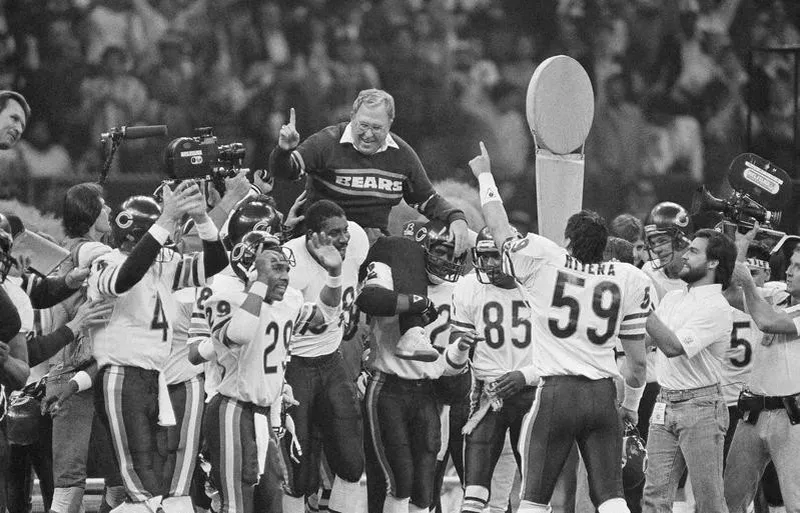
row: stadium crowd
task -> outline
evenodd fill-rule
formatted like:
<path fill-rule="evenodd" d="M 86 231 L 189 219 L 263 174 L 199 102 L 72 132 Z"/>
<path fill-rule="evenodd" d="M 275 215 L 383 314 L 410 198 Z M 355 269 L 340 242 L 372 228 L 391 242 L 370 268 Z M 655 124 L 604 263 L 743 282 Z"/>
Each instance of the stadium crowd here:
<path fill-rule="evenodd" d="M 671 511 L 678 492 L 696 511 L 800 511 L 800 378 L 793 370 L 800 359 L 800 246 L 773 250 L 759 241 L 757 222 L 734 232 L 715 229 L 720 219 L 689 215 L 689 194 L 699 183 L 726 197 L 728 163 L 743 150 L 751 108 L 750 149 L 789 170 L 795 158 L 792 54 L 747 52 L 752 47 L 800 44 L 794 4 L 729 0 L 367 1 L 7 0 L 0 13 L 0 252 L 0 512 L 29 513 L 34 474 L 47 512 L 81 513 L 88 474 L 105 478 L 101 511 L 154 513 L 354 511 L 365 474 L 368 513 L 439 511 L 444 474 L 453 467 L 463 490 L 459 512 L 597 511 L 607 513 Z M 537 234 L 534 149 L 525 118 L 525 91 L 536 64 L 555 53 L 574 57 L 588 70 L 596 97 L 594 122 L 585 146 L 584 207 L 567 221 L 564 248 Z M 171 137 L 190 136 L 194 127 L 213 126 L 221 142 L 243 141 L 247 166 L 266 170 L 202 183 L 189 180 L 164 184 L 157 194 L 134 195 L 96 183 L 105 155 L 94 141 L 111 127 L 166 123 Z M 164 140 L 145 139 L 123 143 L 108 175 L 161 182 Z M 38 183 L 60 184 L 37 195 L 39 211 L 23 203 Z"/>

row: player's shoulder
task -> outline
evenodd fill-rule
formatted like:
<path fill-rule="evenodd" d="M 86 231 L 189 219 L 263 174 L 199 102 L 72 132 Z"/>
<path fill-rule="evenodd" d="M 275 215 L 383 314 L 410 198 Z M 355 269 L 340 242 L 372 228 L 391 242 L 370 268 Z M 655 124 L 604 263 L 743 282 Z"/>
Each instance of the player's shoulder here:
<path fill-rule="evenodd" d="M 458 297 L 462 301 L 468 302 L 472 296 L 478 292 L 483 284 L 478 281 L 477 275 L 474 271 L 462 276 L 461 276 L 453 286 L 453 295 Z"/>
<path fill-rule="evenodd" d="M 348 221 L 348 229 L 350 236 L 350 240 L 347 248 L 346 255 L 346 259 L 355 261 L 359 264 L 365 260 L 370 248 L 368 237 L 365 230 L 357 223 L 353 221 Z"/>
<path fill-rule="evenodd" d="M 97 257 L 93 262 L 93 264 L 105 263 L 107 265 L 116 264 L 120 264 L 125 261 L 129 256 L 116 248 Z"/>
<path fill-rule="evenodd" d="M 86 241 L 81 243 L 76 247 L 74 261 L 76 262 L 78 267 L 83 267 L 92 263 L 95 259 L 113 251 L 111 247 L 99 241 Z"/>
<path fill-rule="evenodd" d="M 295 288 L 289 286 L 286 290 L 282 301 L 285 305 L 294 308 L 300 308 L 305 301 L 303 294 Z"/>
<path fill-rule="evenodd" d="M 516 255 L 537 258 L 560 258 L 566 254 L 566 250 L 548 238 L 530 232 L 529 234 L 521 238 L 513 238 L 504 242 L 502 246 L 503 252 L 512 255 Z"/>
<path fill-rule="evenodd" d="M 615 268 L 615 274 L 619 275 L 621 278 L 633 284 L 645 286 L 652 285 L 652 279 L 641 269 L 631 264 L 623 262 L 612 262 Z"/>
<path fill-rule="evenodd" d="M 172 296 L 176 302 L 181 303 L 194 303 L 197 296 L 197 292 L 201 287 L 185 287 L 173 292 Z"/>
<path fill-rule="evenodd" d="M 238 290 L 228 289 L 213 289 L 212 295 L 205 301 L 206 308 L 207 307 L 215 308 L 215 305 L 226 304 L 232 306 L 240 306 L 245 301 L 247 294 L 242 286 L 242 288 Z"/>

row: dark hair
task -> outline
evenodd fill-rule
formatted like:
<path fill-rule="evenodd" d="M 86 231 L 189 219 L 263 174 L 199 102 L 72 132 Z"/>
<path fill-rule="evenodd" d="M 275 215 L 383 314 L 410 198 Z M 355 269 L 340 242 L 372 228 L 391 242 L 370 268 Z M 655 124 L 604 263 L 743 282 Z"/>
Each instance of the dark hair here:
<path fill-rule="evenodd" d="M 632 243 L 622 238 L 611 236 L 608 237 L 606 247 L 604 253 L 603 260 L 606 261 L 616 260 L 625 263 L 634 264 L 634 247 Z"/>
<path fill-rule="evenodd" d="M 318 200 L 307 208 L 305 215 L 305 226 L 307 231 L 318 232 L 322 229 L 322 224 L 328 219 L 334 217 L 346 217 L 345 211 L 337 204 L 329 200 Z"/>
<path fill-rule="evenodd" d="M 748 248 L 746 255 L 747 258 L 753 258 L 769 262 L 771 257 L 770 249 L 765 245 L 761 243 L 757 242 L 751 242 Z"/>
<path fill-rule="evenodd" d="M 98 183 L 87 182 L 74 185 L 69 188 L 64 197 L 62 222 L 66 235 L 73 238 L 84 236 L 96 221 L 103 208 L 103 189 Z"/>
<path fill-rule="evenodd" d="M 628 213 L 623 213 L 614 218 L 611 222 L 610 227 L 610 235 L 616 237 L 626 240 L 628 242 L 633 243 L 644 238 L 643 224 L 642 221 L 633 215 Z"/>
<path fill-rule="evenodd" d="M 25 114 L 25 122 L 26 124 L 31 115 L 31 109 L 28 103 L 24 97 L 19 93 L 14 91 L 6 90 L 2 90 L 0 93 L 0 113 L 7 107 L 9 100 L 14 100 L 20 104 Z"/>
<path fill-rule="evenodd" d="M 731 238 L 722 233 L 712 229 L 700 229 L 694 235 L 695 238 L 702 238 L 707 241 L 706 256 L 707 260 L 717 260 L 718 264 L 715 270 L 715 275 L 714 279 L 715 283 L 721 284 L 723 289 L 727 289 L 735 264 L 737 252 L 736 246 Z"/>
<path fill-rule="evenodd" d="M 570 241 L 568 248 L 573 256 L 583 263 L 598 263 L 603 261 L 603 256 L 608 237 L 608 232 L 605 221 L 600 215 L 593 211 L 587 210 L 582 210 L 568 219 L 564 234 Z"/>

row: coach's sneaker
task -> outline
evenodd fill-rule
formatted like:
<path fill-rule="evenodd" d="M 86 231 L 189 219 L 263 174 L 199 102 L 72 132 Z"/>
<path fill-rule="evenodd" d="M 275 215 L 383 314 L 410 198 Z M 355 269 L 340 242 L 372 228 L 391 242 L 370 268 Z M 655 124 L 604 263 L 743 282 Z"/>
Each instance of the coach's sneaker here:
<path fill-rule="evenodd" d="M 396 346 L 394 354 L 401 359 L 428 362 L 434 362 L 439 358 L 440 354 L 431 344 L 423 327 L 414 327 L 407 330 L 400 338 Z"/>

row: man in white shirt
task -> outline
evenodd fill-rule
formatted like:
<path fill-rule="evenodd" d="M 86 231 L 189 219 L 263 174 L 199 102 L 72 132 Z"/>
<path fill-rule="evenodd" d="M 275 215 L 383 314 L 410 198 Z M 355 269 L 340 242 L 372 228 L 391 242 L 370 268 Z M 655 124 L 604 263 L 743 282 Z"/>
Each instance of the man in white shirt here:
<path fill-rule="evenodd" d="M 687 291 L 674 290 L 665 294 L 655 312 L 649 316 L 646 325 L 648 334 L 659 350 L 656 369 L 661 391 L 651 417 L 647 448 L 649 460 L 642 509 L 645 513 L 671 511 L 680 478 L 686 467 L 692 477 L 698 511 L 707 512 L 727 512 L 722 496 L 723 443 L 728 424 L 728 412 L 720 387 L 720 359 L 724 356 L 732 327 L 732 313 L 721 289 L 728 287 L 736 256 L 736 247 L 730 238 L 713 230 L 700 230 L 695 236 L 682 258 L 683 264 L 678 276 L 688 284 Z"/>
<path fill-rule="evenodd" d="M 743 414 L 731 444 L 725 480 L 725 499 L 731 512 L 744 512 L 753 498 L 762 473 L 770 460 L 775 464 L 787 513 L 800 511 L 800 429 L 800 376 L 796 365 L 800 360 L 800 267 L 800 246 L 794 248 L 786 275 L 786 291 L 789 297 L 772 296 L 763 299 L 745 264 L 737 264 L 733 278 L 734 282 L 741 285 L 745 293 L 746 307 L 756 325 L 765 334 L 761 342 L 753 347 L 753 366 L 747 387 L 740 396 L 739 407 Z"/>

